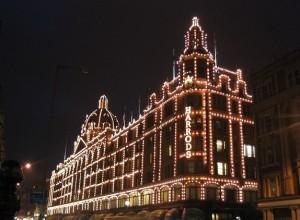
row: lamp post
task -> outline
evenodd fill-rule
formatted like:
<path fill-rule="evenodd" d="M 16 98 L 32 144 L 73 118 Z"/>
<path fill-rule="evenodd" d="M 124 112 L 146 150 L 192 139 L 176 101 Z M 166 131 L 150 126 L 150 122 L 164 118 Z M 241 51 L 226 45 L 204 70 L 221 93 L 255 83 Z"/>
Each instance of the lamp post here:
<path fill-rule="evenodd" d="M 30 170 L 32 166 L 33 165 L 29 162 L 27 162 L 24 166 L 24 167 L 26 170 Z"/>
<path fill-rule="evenodd" d="M 130 204 L 129 200 L 126 200 L 125 203 L 125 207 L 128 208 L 129 208 Z"/>
<path fill-rule="evenodd" d="M 18 196 L 20 203 L 20 210 L 19 210 L 17 215 L 22 215 L 26 216 L 27 211 L 30 210 L 29 202 L 28 198 L 29 194 L 29 190 L 25 183 L 26 177 L 26 173 L 31 171 L 32 167 L 32 163 L 28 161 L 26 162 L 21 164 L 20 168 L 21 168 L 23 179 L 22 181 L 16 183 L 16 192 Z"/>

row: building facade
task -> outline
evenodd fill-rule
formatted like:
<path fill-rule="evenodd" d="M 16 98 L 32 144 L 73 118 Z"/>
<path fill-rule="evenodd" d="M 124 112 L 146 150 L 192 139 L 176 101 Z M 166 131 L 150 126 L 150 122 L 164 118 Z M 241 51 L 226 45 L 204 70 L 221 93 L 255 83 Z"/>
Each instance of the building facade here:
<path fill-rule="evenodd" d="M 106 215 L 122 215 L 128 211 L 137 213 L 141 216 L 146 214 L 172 216 L 188 216 L 195 212 L 200 219 L 230 219 L 234 217 L 245 216 L 251 211 L 249 204 L 255 201 L 257 188 L 255 165 L 254 124 L 250 111 L 252 96 L 247 93 L 247 86 L 241 70 L 232 71 L 216 66 L 215 59 L 208 49 L 206 35 L 195 16 L 185 36 L 185 47 L 177 62 L 177 75 L 170 81 L 164 82 L 160 91 L 152 94 L 149 98 L 149 104 L 138 118 L 121 127 L 117 119 L 109 110 L 106 96 L 100 96 L 98 109 L 88 115 L 82 126 L 80 134 L 74 144 L 74 152 L 53 171 L 50 182 L 48 209 L 48 216 L 87 214 L 100 217 Z"/>
<path fill-rule="evenodd" d="M 4 131 L 5 119 L 4 110 L 3 97 L 1 85 L 0 86 L 0 164 L 5 158 L 5 135 Z"/>
<path fill-rule="evenodd" d="M 258 206 L 263 211 L 265 220 L 282 220 L 300 220 L 300 214 L 300 141 L 299 137 L 300 131 L 300 50 L 298 49 L 259 71 L 253 74 L 252 79 L 255 101 L 254 107 L 256 126 L 256 143 L 258 155 L 260 184 L 260 198 Z"/>
<path fill-rule="evenodd" d="M 4 112 L 1 111 L 1 108 L 0 110 L 0 162 L 4 161 L 5 157 L 5 142 L 4 127 L 5 122 L 4 124 L 5 117 L 4 116 Z"/>

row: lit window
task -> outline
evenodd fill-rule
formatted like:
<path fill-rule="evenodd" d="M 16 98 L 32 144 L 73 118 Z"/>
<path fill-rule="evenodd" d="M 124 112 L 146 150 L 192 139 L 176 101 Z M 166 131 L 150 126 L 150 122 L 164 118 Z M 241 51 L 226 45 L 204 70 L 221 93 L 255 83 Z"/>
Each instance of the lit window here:
<path fill-rule="evenodd" d="M 244 156 L 247 157 L 255 157 L 255 147 L 256 146 L 252 145 L 245 144 L 244 147 Z"/>
<path fill-rule="evenodd" d="M 181 191 L 182 191 L 180 186 L 178 186 L 174 188 L 173 194 L 174 198 L 173 196 L 173 201 L 180 201 L 181 199 Z"/>
<path fill-rule="evenodd" d="M 269 197 L 276 197 L 278 194 L 277 178 L 276 177 L 272 177 L 268 179 L 269 183 Z"/>
<path fill-rule="evenodd" d="M 151 152 L 149 155 L 149 163 L 151 166 L 152 162 L 153 157 Z"/>
<path fill-rule="evenodd" d="M 227 163 L 219 162 L 217 162 L 217 174 L 220 175 L 227 175 Z"/>
<path fill-rule="evenodd" d="M 226 142 L 222 140 L 218 140 L 220 139 L 216 140 L 216 146 L 217 152 L 221 152 L 225 150 L 226 148 Z"/>
<path fill-rule="evenodd" d="M 169 190 L 167 189 L 163 189 L 160 194 L 160 202 L 163 203 L 167 203 L 168 202 L 169 194 Z"/>
<path fill-rule="evenodd" d="M 173 156 L 172 155 L 172 145 L 169 145 L 168 152 L 169 157 Z"/>
<path fill-rule="evenodd" d="M 194 173 L 195 171 L 195 165 L 194 161 L 188 161 L 188 173 Z"/>
<path fill-rule="evenodd" d="M 152 203 L 152 198 L 151 200 L 152 196 L 150 193 L 146 193 L 144 194 L 143 195 L 143 205 L 148 205 Z"/>

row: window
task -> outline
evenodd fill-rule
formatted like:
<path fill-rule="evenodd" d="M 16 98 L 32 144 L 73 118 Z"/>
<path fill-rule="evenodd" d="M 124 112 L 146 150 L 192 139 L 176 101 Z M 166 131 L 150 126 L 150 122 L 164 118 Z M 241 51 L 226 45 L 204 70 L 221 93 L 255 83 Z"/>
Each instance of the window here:
<path fill-rule="evenodd" d="M 175 187 L 173 192 L 174 194 L 173 193 L 174 198 L 173 196 L 173 201 L 180 201 L 181 199 L 181 188 L 182 187 L 179 186 Z"/>
<path fill-rule="evenodd" d="M 138 127 L 138 136 L 141 136 L 143 132 L 143 124 L 140 124 Z"/>
<path fill-rule="evenodd" d="M 215 94 L 212 96 L 213 108 L 218 110 L 225 111 L 227 110 L 227 101 L 225 96 Z"/>
<path fill-rule="evenodd" d="M 127 199 L 126 198 L 125 196 L 124 198 L 120 198 L 118 201 L 118 206 L 119 208 L 124 207 L 125 207 L 125 203 Z"/>
<path fill-rule="evenodd" d="M 275 160 L 276 156 L 276 149 L 271 145 L 267 145 L 266 148 L 265 161 L 265 165 L 269 165 L 274 164 L 276 159 Z"/>
<path fill-rule="evenodd" d="M 152 199 L 152 195 L 149 193 L 144 193 L 142 197 L 143 197 L 142 202 L 143 200 L 143 205 L 147 205 L 151 204 L 152 200 L 151 197 Z"/>
<path fill-rule="evenodd" d="M 192 200 L 200 199 L 200 187 L 195 185 L 191 185 L 193 186 L 188 186 L 186 190 L 186 198 Z"/>
<path fill-rule="evenodd" d="M 164 132 L 165 135 L 167 139 L 170 139 L 173 135 L 173 126 L 171 125 L 172 126 L 165 127 Z"/>
<path fill-rule="evenodd" d="M 125 156 L 126 158 L 131 157 L 132 157 L 133 152 L 131 147 L 126 147 L 125 152 Z"/>
<path fill-rule="evenodd" d="M 229 220 L 233 219 L 232 216 L 232 214 L 230 213 L 212 213 L 211 218 L 213 220 Z"/>
<path fill-rule="evenodd" d="M 169 145 L 168 148 L 168 156 L 171 157 L 172 155 L 172 145 Z"/>
<path fill-rule="evenodd" d="M 251 157 L 255 158 L 256 154 L 255 151 L 255 147 L 254 145 L 244 144 L 244 156 L 247 157 Z"/>
<path fill-rule="evenodd" d="M 127 137 L 129 142 L 133 140 L 134 138 L 134 134 L 135 136 L 134 131 L 135 130 L 129 130 Z"/>
<path fill-rule="evenodd" d="M 290 220 L 292 219 L 292 215 L 291 210 L 290 208 L 275 208 L 274 210 L 273 208 L 274 219 L 277 220 Z"/>
<path fill-rule="evenodd" d="M 215 132 L 222 135 L 227 134 L 228 130 L 228 121 L 227 121 L 223 119 L 216 119 L 218 120 L 213 119 L 213 123 L 214 131 Z"/>
<path fill-rule="evenodd" d="M 203 144 L 202 136 L 196 136 L 194 137 L 193 138 L 193 146 L 196 151 L 202 150 Z"/>
<path fill-rule="evenodd" d="M 192 129 L 197 130 L 203 129 L 202 128 L 202 117 L 200 116 L 195 116 L 197 117 L 193 118 L 191 123 Z"/>
<path fill-rule="evenodd" d="M 237 197 L 236 190 L 234 189 L 226 189 L 225 192 L 225 201 L 228 202 L 236 202 Z"/>
<path fill-rule="evenodd" d="M 233 114 L 238 114 L 238 101 L 234 100 L 232 102 L 231 110 Z"/>
<path fill-rule="evenodd" d="M 136 145 L 135 153 L 136 152 L 137 153 L 142 151 L 142 142 L 138 142 Z"/>
<path fill-rule="evenodd" d="M 249 103 L 244 102 L 243 104 L 242 102 L 242 112 L 244 116 L 251 116 L 252 115 L 251 112 L 251 104 Z"/>
<path fill-rule="evenodd" d="M 169 101 L 168 103 L 164 105 L 164 110 L 163 114 L 165 118 L 166 118 L 174 114 L 174 103 L 173 101 Z"/>
<path fill-rule="evenodd" d="M 225 151 L 226 147 L 226 142 L 222 140 L 218 139 L 216 141 L 216 148 L 217 152 L 221 152 Z"/>
<path fill-rule="evenodd" d="M 188 173 L 192 173 L 191 174 L 195 173 L 195 165 L 194 161 L 188 161 Z"/>
<path fill-rule="evenodd" d="M 141 168 L 141 157 L 137 157 L 135 161 L 135 169 L 138 170 Z"/>
<path fill-rule="evenodd" d="M 121 176 L 122 174 L 122 167 L 123 166 L 120 165 L 116 166 L 115 171 L 115 176 Z"/>
<path fill-rule="evenodd" d="M 124 172 L 126 173 L 130 173 L 132 170 L 132 161 L 128 160 L 125 162 Z"/>
<path fill-rule="evenodd" d="M 201 95 L 197 94 L 190 94 L 186 96 L 185 97 L 185 101 L 184 99 L 185 105 L 186 106 L 190 106 L 196 108 L 200 108 L 202 105 L 202 99 Z"/>
<path fill-rule="evenodd" d="M 257 192 L 255 191 L 244 191 L 244 200 L 245 202 L 249 202 L 251 203 L 256 202 L 257 194 Z"/>
<path fill-rule="evenodd" d="M 108 209 L 108 200 L 104 200 L 103 202 L 102 200 L 102 206 L 104 210 L 107 209 Z"/>
<path fill-rule="evenodd" d="M 256 161 L 249 162 L 251 161 L 246 160 L 245 169 L 246 167 L 246 178 L 251 179 L 255 179 L 256 177 L 256 168 L 255 163 L 252 163 Z"/>
<path fill-rule="evenodd" d="M 153 127 L 155 122 L 154 114 L 153 113 L 149 115 L 146 119 L 146 128 L 148 129 Z"/>
<path fill-rule="evenodd" d="M 121 189 L 121 181 L 122 180 L 118 179 L 115 181 L 114 190 L 115 191 L 120 191 Z"/>
<path fill-rule="evenodd" d="M 272 177 L 268 179 L 269 185 L 269 197 L 276 197 L 278 194 L 277 183 L 277 179 L 276 177 Z"/>
<path fill-rule="evenodd" d="M 132 206 L 133 207 L 138 205 L 138 196 L 134 195 L 131 195 L 129 198 L 129 202 L 130 206 Z"/>
<path fill-rule="evenodd" d="M 167 203 L 168 202 L 169 192 L 169 191 L 166 187 L 164 190 L 163 188 L 161 192 L 160 193 L 160 202 L 163 203 Z"/>
<path fill-rule="evenodd" d="M 149 161 L 148 161 L 151 166 L 152 162 L 153 156 L 151 152 L 149 155 Z"/>
<path fill-rule="evenodd" d="M 209 200 L 218 200 L 219 198 L 219 192 L 217 188 L 218 187 L 214 187 L 210 186 L 212 187 L 207 187 L 206 190 L 206 199 Z"/>
<path fill-rule="evenodd" d="M 139 172 L 138 174 L 134 175 L 134 185 L 135 187 L 139 186 L 141 182 L 140 183 L 141 179 L 141 176 Z"/>
<path fill-rule="evenodd" d="M 217 174 L 220 175 L 227 175 L 227 163 L 219 162 L 217 162 Z"/>
<path fill-rule="evenodd" d="M 110 209 L 117 208 L 117 200 L 115 199 L 111 199 L 110 202 Z"/>

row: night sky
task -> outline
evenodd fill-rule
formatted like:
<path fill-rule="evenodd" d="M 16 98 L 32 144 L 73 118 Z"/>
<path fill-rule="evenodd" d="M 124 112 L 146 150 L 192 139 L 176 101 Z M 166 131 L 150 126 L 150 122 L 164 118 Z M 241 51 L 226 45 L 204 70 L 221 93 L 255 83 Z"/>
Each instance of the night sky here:
<path fill-rule="evenodd" d="M 57 163 L 63 160 L 64 150 L 67 143 L 69 154 L 73 149 L 73 143 L 87 114 L 97 108 L 99 96 L 104 93 L 109 97 L 109 109 L 117 115 L 120 122 L 124 111 L 128 120 L 132 110 L 134 117 L 137 113 L 139 95 L 144 107 L 150 93 L 159 89 L 163 82 L 172 77 L 172 49 L 175 48 L 176 56 L 180 54 L 184 45 L 184 35 L 191 22 L 192 16 L 198 16 L 201 25 L 208 34 L 209 48 L 213 52 L 213 36 L 216 36 L 218 55 L 218 65 L 234 69 L 241 68 L 247 75 L 281 56 L 300 47 L 300 0 L 272 1 L 213 1 L 209 0 L 183 1 L 133 1 L 75 0 L 71 1 L 59 0 L 44 1 L 18 0 L 1 0 L 0 5 L 0 19 L 2 23 L 2 30 L 0 34 L 0 82 L 2 87 L 1 104 L 6 115 L 6 142 L 7 158 L 19 160 L 22 164 L 26 161 L 34 161 L 33 169 L 27 179 L 33 182 L 41 179 L 53 169 Z M 60 69 L 55 87 L 55 75 L 57 65 L 70 65 L 73 69 Z M 87 67 L 89 72 L 86 76 L 80 72 L 79 66 Z"/>

